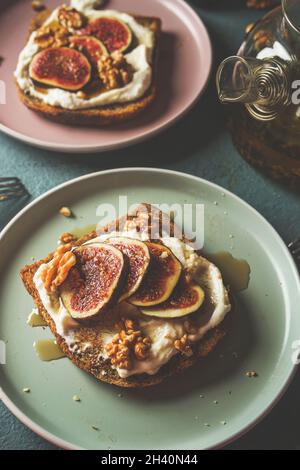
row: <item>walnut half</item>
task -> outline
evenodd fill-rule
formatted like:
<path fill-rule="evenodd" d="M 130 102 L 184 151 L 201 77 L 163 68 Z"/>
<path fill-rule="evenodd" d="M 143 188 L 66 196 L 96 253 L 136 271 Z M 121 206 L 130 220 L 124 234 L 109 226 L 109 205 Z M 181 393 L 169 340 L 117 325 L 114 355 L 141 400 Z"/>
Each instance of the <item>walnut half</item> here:
<path fill-rule="evenodd" d="M 55 252 L 53 257 L 51 261 L 46 264 L 42 272 L 41 276 L 45 289 L 49 292 L 55 292 L 57 288 L 64 282 L 68 275 L 70 270 L 76 263 L 76 258 L 75 254 L 71 251 L 72 245 L 68 244 L 59 247 Z"/>
<path fill-rule="evenodd" d="M 54 23 L 47 26 L 43 26 L 37 30 L 35 35 L 34 42 L 42 49 L 46 49 L 52 47 L 60 47 L 67 46 L 69 42 L 69 31 L 65 28 L 58 24 Z"/>

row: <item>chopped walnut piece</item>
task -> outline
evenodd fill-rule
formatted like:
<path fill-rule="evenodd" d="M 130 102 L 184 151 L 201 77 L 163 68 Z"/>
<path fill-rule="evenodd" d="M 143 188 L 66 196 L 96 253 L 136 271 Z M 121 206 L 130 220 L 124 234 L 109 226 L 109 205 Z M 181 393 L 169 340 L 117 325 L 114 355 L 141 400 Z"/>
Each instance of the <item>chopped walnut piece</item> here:
<path fill-rule="evenodd" d="M 71 29 L 78 29 L 84 26 L 85 22 L 85 18 L 83 14 L 78 11 L 74 8 L 66 6 L 64 6 L 59 9 L 58 14 L 58 20 L 61 25 L 66 28 L 70 30 Z"/>
<path fill-rule="evenodd" d="M 120 332 L 113 337 L 112 341 L 105 346 L 105 349 L 112 364 L 121 369 L 131 370 L 133 364 L 133 359 L 142 360 L 147 359 L 151 345 L 151 338 L 143 336 L 141 331 L 133 328 L 138 328 L 137 322 L 131 319 L 125 319 L 117 324 L 122 328 Z"/>
<path fill-rule="evenodd" d="M 51 261 L 46 264 L 42 272 L 41 276 L 45 289 L 49 292 L 55 292 L 58 286 L 59 286 L 64 282 L 68 275 L 70 270 L 76 263 L 76 258 L 75 254 L 71 251 L 72 245 L 68 243 L 67 245 L 61 246 L 56 250 Z"/>
<path fill-rule="evenodd" d="M 117 342 L 119 343 L 110 343 L 106 345 L 105 349 L 111 361 L 112 365 L 114 365 L 118 367 L 123 369 L 130 370 L 132 367 L 132 363 L 130 357 L 130 351 L 128 347 L 127 347 L 123 345 L 125 344 Z"/>
<path fill-rule="evenodd" d="M 141 361 L 146 359 L 148 355 L 149 346 L 148 345 L 143 343 L 143 339 L 142 341 L 136 343 L 134 347 L 134 351 L 136 359 Z"/>
<path fill-rule="evenodd" d="M 188 357 L 193 355 L 193 353 L 192 349 L 189 344 L 187 334 L 185 334 L 179 339 L 175 340 L 174 345 L 174 347 L 184 355 L 188 356 Z"/>
<path fill-rule="evenodd" d="M 35 36 L 34 40 L 37 45 L 42 49 L 53 47 L 57 48 L 60 47 L 67 46 L 69 42 L 69 31 L 65 28 L 58 24 L 54 23 L 47 26 L 43 26 L 37 30 Z"/>
<path fill-rule="evenodd" d="M 70 243 L 71 243 L 77 240 L 77 237 L 71 233 L 65 232 L 61 234 L 59 238 L 60 241 L 65 244 Z"/>
<path fill-rule="evenodd" d="M 103 55 L 98 62 L 98 70 L 100 79 L 107 89 L 114 89 L 123 87 L 132 81 L 133 75 L 133 70 L 130 64 L 129 65 L 121 52 L 116 52 L 108 56 Z"/>
<path fill-rule="evenodd" d="M 67 218 L 72 216 L 72 212 L 71 209 L 65 206 L 60 208 L 59 213 L 65 217 L 67 217 Z"/>
<path fill-rule="evenodd" d="M 59 261 L 59 257 L 55 257 L 48 263 L 47 263 L 41 274 L 42 280 L 45 288 L 47 292 L 53 291 L 52 290 L 52 283 L 57 273 Z"/>
<path fill-rule="evenodd" d="M 42 1 L 38 0 L 33 0 L 31 4 L 33 10 L 38 12 L 42 11 L 46 9 L 46 7 L 43 3 Z"/>
<path fill-rule="evenodd" d="M 69 251 L 63 255 L 59 263 L 56 277 L 53 281 L 53 286 L 56 287 L 60 286 L 66 279 L 68 275 L 70 270 L 76 263 L 76 258 L 75 254 Z"/>

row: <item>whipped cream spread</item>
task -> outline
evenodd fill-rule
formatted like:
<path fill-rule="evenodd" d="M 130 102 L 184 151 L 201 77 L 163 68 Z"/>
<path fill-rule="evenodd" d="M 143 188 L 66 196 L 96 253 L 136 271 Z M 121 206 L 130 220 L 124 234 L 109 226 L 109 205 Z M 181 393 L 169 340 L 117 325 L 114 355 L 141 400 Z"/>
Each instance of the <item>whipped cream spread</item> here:
<path fill-rule="evenodd" d="M 161 237 L 163 244 L 169 248 L 180 261 L 183 267 L 189 271 L 194 279 L 203 289 L 208 300 L 209 307 L 204 310 L 200 308 L 196 314 L 197 322 L 193 324 L 193 334 L 188 334 L 188 338 L 191 343 L 198 342 L 210 330 L 218 326 L 224 319 L 231 308 L 227 291 L 224 285 L 220 271 L 215 265 L 199 255 L 188 245 L 179 239 L 170 237 Z M 131 314 L 137 315 L 139 320 L 139 327 L 143 334 L 151 338 L 151 348 L 149 357 L 142 361 L 135 360 L 133 367 L 129 370 L 120 369 L 113 366 L 121 378 L 126 378 L 130 376 L 144 373 L 153 375 L 174 356 L 180 352 L 174 347 L 174 341 L 184 335 L 189 321 L 187 317 L 171 320 L 160 318 L 154 318 L 143 316 L 136 307 L 125 301 L 110 309 L 124 317 Z M 76 343 L 76 331 L 80 324 L 72 318 L 60 298 L 53 299 L 46 290 L 41 279 L 41 274 L 45 265 L 41 265 L 34 276 L 34 282 L 38 291 L 44 307 L 55 323 L 58 334 L 64 338 L 70 350 L 76 355 L 76 351 L 83 351 L 87 345 Z M 86 243 L 91 244 L 105 241 L 108 237 L 123 236 L 130 238 L 147 239 L 147 234 L 134 231 L 114 232 L 100 236 Z M 99 358 L 108 359 L 105 347 L 118 332 L 112 324 L 110 328 L 105 328 L 101 333 L 103 346 L 99 352 Z"/>
<path fill-rule="evenodd" d="M 70 5 L 86 16 L 90 20 L 102 17 L 113 17 L 121 20 L 129 26 L 137 40 L 137 46 L 124 56 L 129 64 L 133 67 L 134 73 L 132 81 L 124 87 L 110 90 L 88 98 L 82 98 L 80 91 L 75 93 L 58 88 L 49 88 L 46 94 L 38 90 L 34 85 L 29 75 L 29 66 L 34 56 L 40 51 L 39 47 L 34 40 L 37 32 L 32 33 L 25 47 L 20 54 L 15 74 L 16 81 L 21 89 L 32 97 L 37 98 L 47 104 L 53 106 L 58 106 L 69 110 L 86 109 L 105 105 L 125 103 L 135 100 L 143 96 L 150 86 L 152 79 L 152 59 L 155 40 L 153 32 L 149 29 L 141 25 L 130 15 L 113 10 L 97 10 L 93 8 L 96 1 L 88 0 L 73 0 Z M 52 12 L 44 24 L 44 27 L 57 20 L 59 7 Z"/>

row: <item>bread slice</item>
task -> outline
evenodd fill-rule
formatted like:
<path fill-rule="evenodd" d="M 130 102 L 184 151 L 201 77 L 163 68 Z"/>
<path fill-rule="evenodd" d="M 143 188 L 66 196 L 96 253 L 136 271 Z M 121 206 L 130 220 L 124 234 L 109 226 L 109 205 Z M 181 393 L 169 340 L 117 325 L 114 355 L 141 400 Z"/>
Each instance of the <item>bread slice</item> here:
<path fill-rule="evenodd" d="M 20 274 L 27 291 L 31 295 L 40 314 L 46 321 L 55 337 L 57 342 L 63 351 L 74 364 L 92 374 L 99 380 L 121 387 L 132 388 L 152 386 L 161 382 L 166 378 L 180 372 L 190 367 L 197 362 L 199 358 L 203 358 L 213 351 L 219 342 L 225 335 L 228 329 L 228 324 L 230 315 L 216 328 L 207 333 L 207 335 L 193 346 L 193 356 L 187 357 L 179 354 L 175 356 L 154 375 L 141 374 L 124 379 L 119 377 L 118 373 L 111 367 L 109 360 L 100 359 L 97 350 L 97 345 L 100 346 L 98 335 L 96 335 L 91 324 L 89 328 L 85 327 L 79 330 L 79 335 L 83 341 L 91 341 L 93 344 L 93 350 L 89 352 L 75 354 L 70 351 L 64 339 L 57 333 L 55 323 L 45 309 L 34 283 L 33 278 L 40 265 L 50 260 L 53 255 L 51 254 L 42 260 L 26 266 L 21 270 Z M 126 216 L 121 217 L 117 222 L 113 222 L 100 230 L 100 233 L 109 233 L 114 230 L 124 231 L 124 225 L 129 223 L 131 228 L 137 227 L 140 232 L 146 231 L 151 226 L 154 237 L 158 238 L 161 234 L 166 224 L 170 224 L 172 233 L 176 234 L 176 227 L 173 221 L 168 216 L 149 204 L 142 204 L 136 208 L 134 212 Z M 91 239 L 97 236 L 95 230 L 80 239 L 74 244 L 78 246 Z M 188 241 L 183 235 L 182 239 L 187 242 Z M 147 210 L 148 217 L 144 217 Z"/>
<path fill-rule="evenodd" d="M 155 45 L 153 57 L 153 76 L 151 85 L 143 97 L 128 103 L 107 105 L 88 109 L 74 110 L 70 110 L 55 106 L 49 105 L 38 99 L 27 94 L 17 85 L 18 94 L 24 105 L 48 119 L 64 124 L 78 126 L 105 126 L 128 121 L 134 118 L 151 105 L 157 94 L 157 81 L 159 46 L 159 40 L 161 29 L 161 19 L 153 17 L 147 17 L 132 15 L 138 23 L 149 28 L 155 34 Z M 51 11 L 46 10 L 36 15 L 30 26 L 29 32 L 30 34 L 41 26 L 46 20 Z"/>

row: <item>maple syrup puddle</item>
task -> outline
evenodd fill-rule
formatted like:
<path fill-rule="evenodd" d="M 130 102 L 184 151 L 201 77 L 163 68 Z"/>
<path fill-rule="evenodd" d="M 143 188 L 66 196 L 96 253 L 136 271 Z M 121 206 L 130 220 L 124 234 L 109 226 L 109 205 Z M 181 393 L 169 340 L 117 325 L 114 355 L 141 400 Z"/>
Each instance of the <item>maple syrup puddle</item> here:
<path fill-rule="evenodd" d="M 82 227 L 74 228 L 71 232 L 75 237 L 80 238 L 96 230 L 96 224 L 92 224 Z"/>
<path fill-rule="evenodd" d="M 60 359 L 64 357 L 65 357 L 65 355 L 58 345 L 54 339 L 47 339 L 43 340 L 39 340 L 34 342 L 33 346 L 39 359 L 47 362 Z"/>
<path fill-rule="evenodd" d="M 207 255 L 210 260 L 220 269 L 226 286 L 228 283 L 233 292 L 239 292 L 247 289 L 249 284 L 250 278 L 251 269 L 247 261 L 243 259 L 238 259 L 234 257 L 230 252 L 221 251 L 216 253 Z"/>
<path fill-rule="evenodd" d="M 46 327 L 48 326 L 46 322 L 43 318 L 37 311 L 33 310 L 29 315 L 27 320 L 27 324 L 31 327 Z"/>

